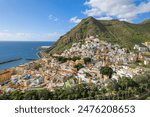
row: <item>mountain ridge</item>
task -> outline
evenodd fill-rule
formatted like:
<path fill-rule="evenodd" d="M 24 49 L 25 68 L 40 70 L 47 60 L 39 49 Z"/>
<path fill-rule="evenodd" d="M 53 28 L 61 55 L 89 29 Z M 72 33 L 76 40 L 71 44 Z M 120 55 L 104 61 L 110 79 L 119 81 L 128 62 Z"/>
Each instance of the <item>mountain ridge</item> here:
<path fill-rule="evenodd" d="M 50 48 L 46 51 L 51 54 L 58 53 L 60 53 L 66 49 L 70 48 L 73 43 L 81 41 L 87 37 L 92 35 L 94 36 L 98 35 L 98 36 L 100 40 L 104 40 L 108 42 L 115 43 L 119 44 L 121 47 L 125 47 L 131 50 L 135 43 L 136 44 L 142 43 L 146 41 L 150 41 L 150 24 L 149 20 L 144 23 L 134 24 L 128 22 L 115 20 L 96 20 L 96 19 L 92 17 L 87 17 L 89 18 L 84 19 L 77 25 L 64 35 L 60 37 L 56 43 Z"/>

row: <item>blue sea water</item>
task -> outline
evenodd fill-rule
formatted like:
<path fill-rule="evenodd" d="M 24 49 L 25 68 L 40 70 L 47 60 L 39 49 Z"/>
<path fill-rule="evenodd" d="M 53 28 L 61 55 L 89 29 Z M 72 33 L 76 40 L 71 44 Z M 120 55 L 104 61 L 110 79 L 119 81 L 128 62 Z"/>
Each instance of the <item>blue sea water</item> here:
<path fill-rule="evenodd" d="M 0 41 L 0 62 L 6 61 L 11 59 L 20 58 L 24 58 L 21 60 L 20 60 L 4 64 L 0 64 L 0 70 L 2 70 L 17 66 L 24 63 L 29 62 L 28 60 L 24 60 L 27 58 L 34 59 L 38 59 L 37 52 L 40 50 L 35 49 L 41 46 L 49 46 L 53 44 L 53 42 L 16 42 Z"/>

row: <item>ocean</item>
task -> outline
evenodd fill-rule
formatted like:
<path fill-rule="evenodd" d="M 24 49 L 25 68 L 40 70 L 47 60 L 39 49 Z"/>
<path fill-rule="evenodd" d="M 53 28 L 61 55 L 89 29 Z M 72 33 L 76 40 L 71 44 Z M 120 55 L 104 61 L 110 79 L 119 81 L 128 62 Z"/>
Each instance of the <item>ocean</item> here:
<path fill-rule="evenodd" d="M 23 59 L 16 61 L 3 64 L 0 64 L 0 70 L 2 70 L 17 66 L 28 62 L 30 61 L 25 59 L 31 58 L 29 59 L 38 59 L 38 58 L 37 54 L 39 50 L 36 48 L 43 46 L 50 46 L 54 43 L 52 42 L 18 42 L 12 41 L 14 42 L 5 41 L 7 42 L 3 41 L 0 41 L 0 62 L 1 62 L 17 58 L 23 58 Z"/>

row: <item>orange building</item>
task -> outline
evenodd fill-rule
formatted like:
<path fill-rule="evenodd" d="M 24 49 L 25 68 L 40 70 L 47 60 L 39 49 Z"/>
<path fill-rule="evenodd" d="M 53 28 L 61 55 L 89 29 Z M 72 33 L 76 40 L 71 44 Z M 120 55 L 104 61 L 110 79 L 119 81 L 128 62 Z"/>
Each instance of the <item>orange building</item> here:
<path fill-rule="evenodd" d="M 0 71 L 0 82 L 3 82 L 11 78 L 11 71 L 9 70 L 3 70 L 5 71 Z"/>

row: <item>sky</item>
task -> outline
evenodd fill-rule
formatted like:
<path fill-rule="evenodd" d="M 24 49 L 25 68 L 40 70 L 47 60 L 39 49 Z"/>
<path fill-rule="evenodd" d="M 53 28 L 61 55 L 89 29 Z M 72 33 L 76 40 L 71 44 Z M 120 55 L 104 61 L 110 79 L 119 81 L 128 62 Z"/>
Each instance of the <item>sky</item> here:
<path fill-rule="evenodd" d="M 117 19 L 121 21 L 125 21 L 133 23 L 139 23 L 143 21 L 145 19 L 150 18 L 150 0 L 0 0 L 0 41 L 55 41 L 62 35 L 66 33 L 72 28 L 76 25 L 84 18 L 91 16 L 95 17 L 97 19 L 102 20 L 106 20 Z"/>

